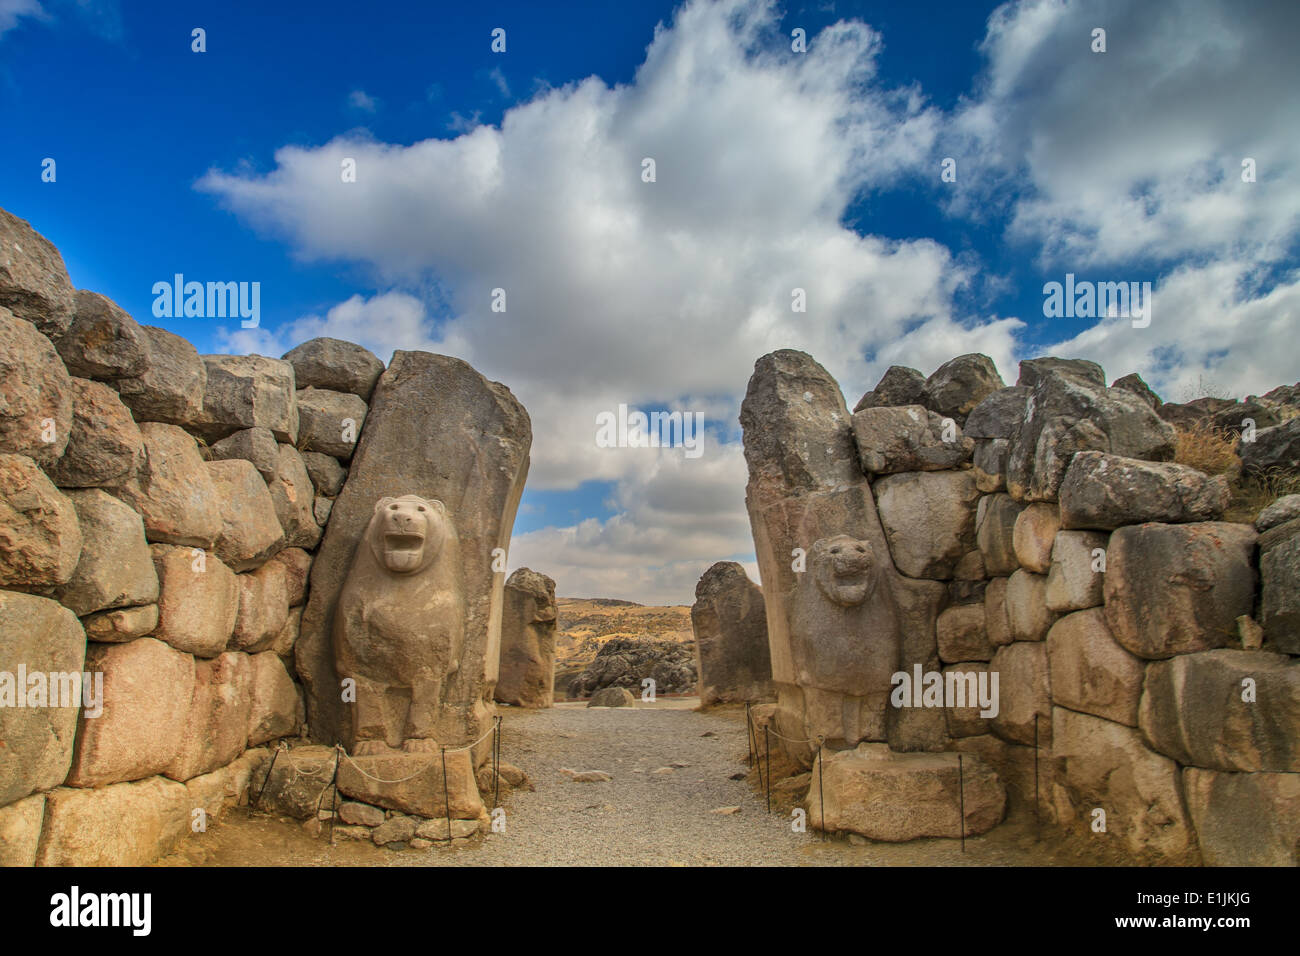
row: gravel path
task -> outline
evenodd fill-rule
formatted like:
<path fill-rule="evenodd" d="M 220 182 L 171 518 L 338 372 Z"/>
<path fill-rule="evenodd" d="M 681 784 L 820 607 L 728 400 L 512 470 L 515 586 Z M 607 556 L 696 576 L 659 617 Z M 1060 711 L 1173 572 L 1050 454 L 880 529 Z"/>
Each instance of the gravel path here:
<path fill-rule="evenodd" d="M 331 848 L 324 838 L 312 838 L 297 825 L 237 809 L 200 840 L 189 840 L 162 865 L 360 865 L 399 866 L 627 865 L 744 866 L 783 865 L 1045 865 L 1089 861 L 1056 856 L 1061 847 L 1035 838 L 1032 822 L 1021 813 L 982 837 L 968 839 L 964 854 L 958 840 L 926 839 L 903 844 L 851 843 L 844 839 L 824 840 L 818 832 L 792 833 L 789 808 L 766 813 L 762 792 L 730 776 L 744 771 L 747 750 L 743 707 L 695 711 L 698 699 L 686 698 L 627 708 L 588 708 L 582 704 L 562 704 L 542 712 L 504 708 L 503 760 L 527 770 L 537 789 L 503 796 L 508 829 L 455 847 L 395 851 L 343 840 Z M 579 771 L 600 770 L 613 776 L 609 782 L 577 783 L 559 772 L 562 767 Z M 732 815 L 712 812 L 723 807 L 740 807 Z"/>

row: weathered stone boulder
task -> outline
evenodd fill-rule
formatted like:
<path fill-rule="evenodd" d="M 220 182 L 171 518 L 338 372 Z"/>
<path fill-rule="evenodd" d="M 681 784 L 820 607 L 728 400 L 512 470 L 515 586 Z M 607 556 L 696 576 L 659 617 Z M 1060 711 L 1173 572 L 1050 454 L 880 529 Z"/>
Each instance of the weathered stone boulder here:
<path fill-rule="evenodd" d="M 946 362 L 927 378 L 922 391 L 921 404 L 943 416 L 953 418 L 959 424 L 964 424 L 969 413 L 989 395 L 1005 386 L 993 362 L 988 356 L 976 353 L 959 356 Z"/>
<path fill-rule="evenodd" d="M 224 563 L 237 572 L 258 567 L 286 544 L 284 535 L 271 492 L 251 462 L 240 459 L 206 462 L 207 473 L 217 499 L 221 504 L 221 531 L 216 540 L 215 551 Z"/>
<path fill-rule="evenodd" d="M 442 502 L 456 530 L 462 561 L 460 590 L 464 597 L 464 646 L 458 668 L 442 690 L 441 724 L 437 740 L 459 744 L 479 738 L 492 721 L 491 698 L 498 671 L 503 578 L 492 571 L 493 549 L 507 549 L 527 470 L 532 429 L 526 412 L 505 386 L 489 382 L 459 359 L 425 353 L 398 351 L 377 385 L 346 483 L 336 500 L 312 570 L 310 596 L 294 656 L 306 691 L 309 725 L 316 740 L 341 740 L 347 724 L 334 657 L 333 638 L 335 608 L 354 555 L 373 516 L 377 500 L 393 494 L 411 494 Z"/>
<path fill-rule="evenodd" d="M 1054 500 L 1071 459 L 1076 452 L 1094 450 L 1132 458 L 1161 461 L 1173 458 L 1175 434 L 1172 426 L 1161 420 L 1144 400 L 1127 389 L 1107 389 L 1095 366 L 1058 361 L 1050 365 L 1038 359 L 1028 375 L 1023 362 L 1020 384 L 1031 386 L 1025 420 L 1012 445 L 1008 464 L 1007 489 L 1018 501 Z"/>
<path fill-rule="evenodd" d="M 1255 521 L 1255 527 L 1258 532 L 1262 533 L 1282 524 L 1300 517 L 1300 494 L 1289 494 L 1278 498 L 1261 510 Z"/>
<path fill-rule="evenodd" d="M 444 793 L 443 756 L 440 752 L 402 753 L 367 756 L 345 757 L 338 770 L 338 786 L 340 793 L 359 801 L 404 813 L 427 817 L 450 817 L 454 819 L 477 819 L 486 812 L 478 792 L 470 753 L 466 750 L 449 750 L 445 752 L 446 788 Z M 380 781 L 400 781 L 395 783 L 385 783 Z"/>
<path fill-rule="evenodd" d="M 1154 662 L 1147 667 L 1139 720 L 1143 734 L 1153 748 L 1183 764 L 1224 771 L 1300 772 L 1300 741 L 1294 729 L 1300 725 L 1300 661 L 1269 652 L 1220 649 Z"/>
<path fill-rule="evenodd" d="M 1035 744 L 1035 715 L 1038 719 L 1038 740 L 1041 745 L 1051 738 L 1051 690 L 1046 643 L 1015 642 L 998 649 L 989 664 L 989 672 L 999 674 L 998 714 L 989 720 L 992 731 L 1004 740 L 1022 744 Z"/>
<path fill-rule="evenodd" d="M 80 489 L 67 492 L 76 510 L 84 544 L 73 576 L 55 592 L 59 600 L 80 616 L 106 609 L 155 603 L 159 596 L 159 585 L 140 516 L 126 504 L 99 489 Z"/>
<path fill-rule="evenodd" d="M 335 795 L 333 781 L 337 761 L 340 774 L 347 763 L 339 761 L 336 748 L 323 746 L 301 746 L 280 750 L 254 770 L 249 785 L 249 806 L 271 813 L 290 816 L 302 820 L 315 819 L 319 810 L 333 807 Z M 439 776 L 438 791 L 441 795 L 441 780 Z"/>
<path fill-rule="evenodd" d="M 1155 410 L 1159 410 L 1162 404 L 1162 400 L 1158 396 L 1137 373 L 1131 373 L 1113 381 L 1111 387 L 1117 389 L 1124 389 L 1132 392 Z"/>
<path fill-rule="evenodd" d="M 610 686 L 601 689 L 592 694 L 587 707 L 628 707 L 635 706 L 636 699 L 627 688 Z"/>
<path fill-rule="evenodd" d="M 302 343 L 281 357 L 293 366 L 298 388 L 317 388 L 350 393 L 368 401 L 379 378 L 384 370 L 384 363 L 362 346 L 334 338 L 320 337 Z"/>
<path fill-rule="evenodd" d="M 1113 638 L 1100 607 L 1066 615 L 1056 622 L 1046 638 L 1052 699 L 1055 704 L 1133 727 L 1138 726 L 1138 708 L 1143 686 L 1144 662 L 1123 649 Z"/>
<path fill-rule="evenodd" d="M 220 439 L 242 429 L 260 427 L 269 428 L 279 442 L 297 443 L 299 425 L 294 370 L 288 362 L 258 356 L 206 355 L 202 357 L 206 372 L 202 410 L 192 424 L 193 429 L 209 441 Z"/>
<path fill-rule="evenodd" d="M 150 362 L 150 348 L 147 336 L 131 316 L 105 296 L 86 290 L 78 290 L 75 299 L 75 316 L 70 326 L 57 343 L 57 350 L 70 374 L 89 379 L 112 379 L 138 377 L 148 370 Z"/>
<path fill-rule="evenodd" d="M 82 622 L 88 640 L 103 643 L 124 643 L 141 636 L 152 635 L 158 626 L 159 616 L 159 608 L 157 604 L 145 605 L 97 612 L 85 617 Z"/>
<path fill-rule="evenodd" d="M 0 867 L 30 867 L 35 865 L 44 816 L 45 794 L 36 794 L 5 806 L 0 806 Z"/>
<path fill-rule="evenodd" d="M 208 548 L 215 543 L 222 531 L 222 512 L 225 502 L 220 498 L 193 438 L 177 426 L 159 423 L 145 423 L 139 426 L 144 444 L 144 459 L 137 472 L 112 492 L 142 515 L 148 540 L 152 542 Z"/>
<path fill-rule="evenodd" d="M 23 455 L 0 454 L 0 587 L 24 590 L 41 591 L 66 583 L 75 571 L 83 544 L 75 507 L 70 499 L 58 490 L 31 458 Z"/>
<path fill-rule="evenodd" d="M 1031 572 L 1045 574 L 1050 570 L 1051 556 L 1057 533 L 1061 527 L 1059 509 L 1055 504 L 1044 502 L 1032 502 L 1017 517 L 1013 533 L 1013 544 L 1017 560 L 1022 567 Z"/>
<path fill-rule="evenodd" d="M 555 636 L 557 617 L 554 580 L 527 568 L 519 568 L 508 578 L 505 586 L 502 625 L 500 673 L 495 691 L 496 700 L 526 707 L 543 708 L 552 706 L 554 699 Z"/>
<path fill-rule="evenodd" d="M 61 256 L 56 247 L 33 229 L 28 222 L 0 208 L 0 306 L 12 311 L 14 315 L 31 323 L 45 335 L 57 339 L 65 332 L 72 321 L 74 310 L 74 291 Z"/>
<path fill-rule="evenodd" d="M 1026 407 L 1030 390 L 1023 386 L 1009 386 L 989 393 L 970 413 L 965 424 L 964 432 L 967 437 L 976 440 L 1009 440 L 1017 435 L 1026 415 Z"/>
<path fill-rule="evenodd" d="M 176 425 L 187 425 L 196 421 L 201 413 L 207 377 L 206 368 L 194 346 L 180 336 L 160 327 L 144 326 L 142 330 L 148 342 L 149 362 L 147 369 L 137 377 L 117 379 L 114 383 L 124 404 L 131 409 L 136 422 L 158 422 Z"/>
<path fill-rule="evenodd" d="M 256 570 L 235 576 L 238 589 L 238 612 L 229 644 L 229 648 L 255 653 L 270 649 L 284 626 L 289 612 L 289 593 L 288 574 L 284 564 L 269 560 Z"/>
<path fill-rule="evenodd" d="M 902 366 L 890 366 L 872 391 L 866 392 L 852 410 L 856 413 L 866 408 L 911 405 L 920 403 L 925 382 L 925 377 L 919 370 Z"/>
<path fill-rule="evenodd" d="M 1183 780 L 1189 814 L 1194 824 L 1203 862 L 1209 866 L 1297 866 L 1297 849 L 1300 845 L 1300 773 L 1222 773 L 1188 766 L 1183 771 Z"/>
<path fill-rule="evenodd" d="M 948 733 L 955 738 L 975 736 L 988 733 L 990 729 L 989 717 L 983 716 L 979 693 L 979 684 L 982 679 L 987 685 L 989 666 L 987 662 L 966 662 L 945 666 L 942 671 L 945 688 L 951 685 L 954 690 L 953 698 L 944 702 L 953 704 L 944 708 Z"/>
<path fill-rule="evenodd" d="M 367 414 L 367 404 L 354 394 L 315 388 L 306 388 L 299 391 L 297 397 L 300 420 L 299 444 L 305 449 L 330 455 L 345 461 L 350 460 Z"/>
<path fill-rule="evenodd" d="M 1014 529 L 1024 506 L 1016 502 L 1007 493 L 981 496 L 976 513 L 976 539 L 987 576 L 1009 576 L 1020 567 L 1014 545 Z"/>
<path fill-rule="evenodd" d="M 1047 609 L 1058 613 L 1100 606 L 1104 601 L 1103 588 L 1104 559 L 1108 536 L 1100 532 L 1082 531 L 1059 531 L 1053 545 L 1051 566 L 1048 573 L 1044 598 Z"/>
<path fill-rule="evenodd" d="M 254 747 L 271 740 L 296 734 L 301 727 L 304 717 L 304 707 L 298 690 L 280 657 L 271 651 L 251 655 L 248 659 L 250 672 L 249 717 L 246 730 L 248 746 Z"/>
<path fill-rule="evenodd" d="M 238 607 L 239 591 L 235 576 L 215 554 L 197 553 L 192 549 L 155 544 L 150 549 L 160 588 L 157 623 L 153 636 L 178 650 L 203 658 L 216 657 L 225 649 L 233 631 Z"/>
<path fill-rule="evenodd" d="M 937 647 L 939 658 L 946 663 L 988 661 L 993 657 L 996 649 L 988 640 L 984 604 L 977 604 L 951 606 L 938 615 L 936 626 Z"/>
<path fill-rule="evenodd" d="M 301 622 L 304 607 L 295 607 L 290 609 L 284 625 L 272 643 L 270 650 L 276 654 L 288 667 L 293 668 L 293 651 L 301 630 Z"/>
<path fill-rule="evenodd" d="M 332 498 L 338 495 L 346 478 L 347 472 L 333 456 L 311 451 L 301 452 L 302 459 L 317 494 Z"/>
<path fill-rule="evenodd" d="M 975 547 L 975 506 L 980 494 L 969 471 L 953 472 L 913 472 L 887 476 L 877 481 L 874 486 L 880 521 L 883 525 L 895 566 L 903 574 L 914 578 L 947 579 L 952 577 L 958 560 Z"/>
<path fill-rule="evenodd" d="M 290 607 L 302 606 L 306 601 L 308 582 L 313 556 L 302 548 L 285 548 L 270 559 L 284 565 L 287 573 L 288 601 Z"/>
<path fill-rule="evenodd" d="M 283 532 L 285 544 L 290 547 L 315 548 L 323 533 L 314 516 L 314 490 L 304 464 L 297 450 L 292 445 L 279 445 L 277 453 L 277 463 L 274 477 L 267 482 L 275 512 Z"/>
<path fill-rule="evenodd" d="M 1300 535 L 1296 535 L 1265 552 L 1260 559 L 1261 581 L 1261 623 L 1266 633 L 1270 649 L 1291 654 L 1300 654 Z"/>
<path fill-rule="evenodd" d="M 940 611 L 948 601 L 947 588 L 943 582 L 905 579 L 898 577 L 893 592 L 901 638 L 901 653 L 897 669 L 914 674 L 916 665 L 920 665 L 923 673 L 937 671 L 940 667 L 937 639 L 937 622 Z M 948 741 L 946 722 L 941 709 L 930 707 L 893 707 L 891 702 L 886 715 L 888 744 L 896 752 L 934 751 L 943 750 Z"/>
<path fill-rule="evenodd" d="M 608 687 L 628 688 L 639 695 L 647 678 L 654 681 L 656 693 L 689 693 L 694 690 L 698 679 L 694 648 L 689 644 L 679 644 L 672 641 L 629 638 L 616 638 L 603 644 L 592 663 L 571 680 L 568 689 L 569 696 L 582 697 Z"/>
<path fill-rule="evenodd" d="M 84 633 L 74 614 L 51 599 L 0 590 L 0 645 L 4 653 L 0 668 L 10 673 L 0 676 L 0 800 L 0 806 L 62 783 L 70 765 L 79 705 L 83 699 L 80 686 L 48 686 L 48 679 L 32 684 L 31 675 L 81 673 L 86 650 Z M 24 670 L 28 676 L 24 681 L 17 675 Z"/>
<path fill-rule="evenodd" d="M 252 673 L 248 654 L 226 652 L 213 659 L 197 661 L 194 670 L 194 690 L 181 735 L 179 749 L 164 771 L 165 775 L 181 783 L 233 762 L 246 748 L 251 711 Z"/>
<path fill-rule="evenodd" d="M 333 506 L 333 499 L 317 495 L 313 503 L 313 514 L 317 523 L 323 530 L 328 524 L 329 517 L 332 512 Z"/>
<path fill-rule="evenodd" d="M 854 413 L 852 420 L 854 435 L 864 472 L 868 474 L 885 474 L 914 471 L 929 471 L 955 468 L 972 455 L 973 441 L 963 437 L 960 427 L 954 422 L 948 428 L 943 417 L 918 404 L 904 406 L 867 408 Z"/>
<path fill-rule="evenodd" d="M 984 605 L 986 633 L 991 644 L 996 647 L 1010 644 L 1014 639 L 1011 630 L 1006 601 L 1009 582 L 1009 578 L 994 578 L 989 582 L 984 595 Z"/>
<path fill-rule="evenodd" d="M 1045 638 L 1057 615 L 1046 606 L 1047 578 L 1043 575 L 1030 573 L 1021 568 L 1008 578 L 1006 597 L 1006 613 L 1012 640 L 1020 642 L 1038 642 Z"/>
<path fill-rule="evenodd" d="M 1052 797 L 1059 823 L 1090 838 L 1114 841 L 1133 855 L 1171 862 L 1184 861 L 1192 846 L 1192 833 L 1179 786 L 1177 763 L 1146 748 L 1138 731 L 1111 721 L 1056 706 L 1053 710 L 1052 762 L 1055 781 Z M 1092 832 L 1094 809 L 1100 807 L 1106 812 L 1106 834 Z"/>
<path fill-rule="evenodd" d="M 1126 525 L 1152 521 L 1178 523 L 1218 519 L 1226 509 L 1231 497 L 1226 478 L 1222 476 L 1211 477 L 1193 468 L 1181 464 L 1149 462 L 1086 450 L 1074 456 L 1059 490 L 1061 523 L 1063 528 L 1111 530 Z"/>
<path fill-rule="evenodd" d="M 695 639 L 701 703 L 705 707 L 713 703 L 756 701 L 770 698 L 775 694 L 771 682 L 771 662 L 767 636 L 766 612 L 761 589 L 749 579 L 742 566 L 734 562 L 717 562 L 706 571 L 696 586 L 696 600 L 690 612 Z"/>
<path fill-rule="evenodd" d="M 245 802 L 252 776 L 270 757 L 265 747 L 246 751 L 233 762 L 210 773 L 201 775 L 186 781 L 185 786 L 192 819 L 193 810 L 201 807 L 205 811 L 208 823 L 219 820 L 228 808 Z"/>
<path fill-rule="evenodd" d="M 1107 568 L 1103 584 L 1106 619 L 1117 642 L 1139 657 L 1154 659 L 1225 646 L 1232 641 L 1237 617 L 1252 612 L 1256 580 L 1253 562 L 1256 534 L 1250 526 L 1218 522 L 1175 525 L 1152 523 L 1121 528 L 1112 534 L 1107 549 Z"/>
<path fill-rule="evenodd" d="M 64 455 L 49 474 L 60 487 L 111 487 L 122 484 L 137 470 L 144 457 L 143 441 L 138 427 L 116 392 L 104 384 L 80 378 L 71 378 L 74 416 L 68 443 Z"/>
<path fill-rule="evenodd" d="M 1002 820 L 1006 805 L 1006 792 L 994 772 L 980 758 L 949 753 L 915 754 L 892 754 L 884 744 L 860 744 L 855 750 L 824 753 L 823 767 L 813 769 L 811 789 L 805 802 L 809 824 L 819 830 L 851 832 L 884 842 L 901 842 L 924 837 L 955 837 L 985 833 Z M 964 779 L 964 796 L 959 791 L 959 776 Z"/>
<path fill-rule="evenodd" d="M 119 783 L 96 789 L 57 788 L 47 795 L 44 829 L 37 861 L 37 866 L 98 867 L 136 867 L 150 864 L 173 849 L 189 830 L 191 805 L 187 788 L 181 784 L 158 776 L 135 783 Z"/>
<path fill-rule="evenodd" d="M 1006 467 L 1010 445 L 1010 439 L 976 439 L 972 459 L 972 471 L 978 488 L 981 492 L 990 493 L 1005 489 Z"/>
<path fill-rule="evenodd" d="M 266 428 L 251 428 L 238 431 L 210 445 L 208 450 L 210 460 L 220 460 L 241 459 L 251 462 L 265 481 L 269 484 L 276 478 L 280 446 L 272 432 Z"/>
<path fill-rule="evenodd" d="M 1300 470 L 1300 417 L 1294 417 L 1272 428 L 1262 428 L 1256 432 L 1254 441 L 1241 443 L 1239 450 L 1242 460 L 1242 469 L 1245 474 L 1265 475 L 1277 471 L 1290 474 Z"/>
<path fill-rule="evenodd" d="M 139 779 L 164 772 L 180 750 L 195 684 L 195 659 L 152 638 L 144 637 L 124 644 L 91 644 L 86 652 L 86 670 L 103 674 L 102 715 L 90 718 L 84 709 L 78 727 L 76 751 L 66 784 L 76 787 L 99 787 L 106 784 Z"/>
<path fill-rule="evenodd" d="M 1081 359 L 1066 359 L 1050 356 L 1045 356 L 1021 361 L 1019 365 L 1019 377 L 1016 385 L 1031 390 L 1056 373 L 1079 378 L 1086 383 L 1105 386 L 1105 373 L 1101 366 L 1089 360 Z"/>
<path fill-rule="evenodd" d="M 73 398 L 70 378 L 52 343 L 29 322 L 18 318 L 0 305 L 0 453 L 26 454 L 45 467 L 54 466 L 64 452 L 70 436 L 73 419 Z M 0 218 L 0 233 L 4 230 Z"/>

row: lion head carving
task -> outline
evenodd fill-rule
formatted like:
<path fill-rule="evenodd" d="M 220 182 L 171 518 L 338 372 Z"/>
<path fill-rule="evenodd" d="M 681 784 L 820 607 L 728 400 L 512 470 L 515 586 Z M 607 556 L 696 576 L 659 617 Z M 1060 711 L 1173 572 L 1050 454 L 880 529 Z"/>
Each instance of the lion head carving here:
<path fill-rule="evenodd" d="M 829 601 L 839 606 L 850 607 L 861 604 L 874 590 L 877 578 L 877 560 L 869 542 L 846 535 L 838 535 L 817 540 L 812 547 L 811 559 L 812 569 L 818 588 Z"/>
<path fill-rule="evenodd" d="M 383 497 L 376 503 L 373 516 L 366 533 L 367 542 L 374 557 L 380 566 L 395 574 L 412 574 L 430 565 L 439 555 L 447 534 L 446 510 L 442 502 L 413 495 L 404 495 L 400 497 Z"/>

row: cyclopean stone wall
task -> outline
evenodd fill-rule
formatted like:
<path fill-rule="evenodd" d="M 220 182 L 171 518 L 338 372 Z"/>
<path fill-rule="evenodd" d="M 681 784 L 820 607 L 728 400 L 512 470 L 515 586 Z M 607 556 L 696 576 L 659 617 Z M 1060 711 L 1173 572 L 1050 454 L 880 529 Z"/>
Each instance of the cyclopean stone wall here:
<path fill-rule="evenodd" d="M 282 357 L 206 355 L 167 330 L 144 326 L 102 295 L 72 288 L 59 251 L 20 219 L 0 210 L 0 748 L 0 865 L 125 865 L 151 862 L 248 795 L 250 779 L 272 805 L 287 798 L 265 782 L 271 750 L 284 741 L 333 743 L 345 739 L 332 642 L 321 635 L 366 523 L 381 496 L 417 494 L 438 500 L 454 522 L 463 559 L 465 646 L 435 717 L 438 740 L 424 739 L 416 750 L 465 744 L 491 725 L 504 564 L 491 553 L 507 546 L 531 440 L 526 414 L 503 386 L 488 382 L 458 359 L 399 351 L 390 369 L 362 347 L 327 338 L 304 343 Z M 387 762 L 400 756 L 359 758 L 340 770 L 339 793 L 396 812 L 402 793 L 368 793 L 365 774 L 396 779 Z M 466 763 L 453 815 L 485 820 L 478 789 L 487 742 Z M 289 768 L 332 748 L 302 747 Z"/>
<path fill-rule="evenodd" d="M 1017 383 L 1007 387 L 985 355 L 960 355 L 928 377 L 894 366 L 850 415 L 832 378 L 804 352 L 780 351 L 759 359 L 740 415 L 750 476 L 747 498 L 766 602 L 777 705 L 766 715 L 788 755 L 807 766 L 825 745 L 824 795 L 814 772 L 807 807 L 813 824 L 887 840 L 959 833 L 955 751 L 965 758 L 967 833 L 984 831 L 1002 819 L 1004 794 L 1013 807 L 1033 802 L 1036 744 L 1041 814 L 1080 839 L 1100 839 L 1131 857 L 1216 864 L 1296 863 L 1300 789 L 1300 497 L 1282 498 L 1250 525 L 1221 520 L 1230 500 L 1227 481 L 1173 462 L 1179 405 L 1158 414 L 1159 399 L 1134 375 L 1107 386 L 1102 369 L 1090 361 L 1043 358 L 1022 362 Z M 1242 456 L 1291 473 L 1300 471 L 1294 392 L 1209 410 L 1238 426 L 1252 416 L 1260 426 Z M 995 706 L 941 696 L 944 688 L 977 690 L 980 680 Z"/>

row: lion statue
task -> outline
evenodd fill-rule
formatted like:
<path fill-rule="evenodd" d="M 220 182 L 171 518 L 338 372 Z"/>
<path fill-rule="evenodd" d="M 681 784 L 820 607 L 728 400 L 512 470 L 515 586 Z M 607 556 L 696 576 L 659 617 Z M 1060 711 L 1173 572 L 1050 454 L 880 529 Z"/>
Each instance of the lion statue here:
<path fill-rule="evenodd" d="M 805 727 L 810 734 L 822 734 L 834 746 L 852 746 L 862 740 L 885 741 L 891 679 L 902 653 L 897 610 L 880 562 L 870 543 L 843 534 L 817 540 L 810 549 L 808 571 L 802 574 L 793 594 L 790 641 L 796 680 L 803 693 Z"/>
<path fill-rule="evenodd" d="M 464 640 L 464 609 L 458 539 L 452 520 L 441 502 L 412 495 L 380 498 L 358 547 L 341 592 L 334 622 L 334 650 L 339 677 L 355 679 L 356 697 L 351 706 L 352 748 L 356 754 L 436 749 L 435 728 L 445 683 L 459 669 Z"/>

